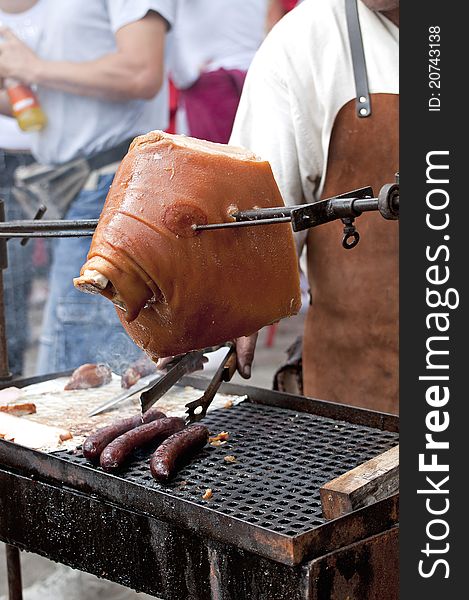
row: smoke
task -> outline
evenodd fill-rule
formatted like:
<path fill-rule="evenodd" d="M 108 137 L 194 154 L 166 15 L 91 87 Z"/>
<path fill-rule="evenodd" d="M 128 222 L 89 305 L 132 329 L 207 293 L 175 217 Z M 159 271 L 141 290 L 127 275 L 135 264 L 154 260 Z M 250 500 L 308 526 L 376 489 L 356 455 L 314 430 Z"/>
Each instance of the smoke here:
<path fill-rule="evenodd" d="M 112 333 L 110 337 L 97 345 L 96 352 L 95 362 L 100 363 L 107 364 L 115 374 L 121 375 L 129 365 L 145 356 L 144 352 L 136 346 L 127 334 L 123 330 Z"/>

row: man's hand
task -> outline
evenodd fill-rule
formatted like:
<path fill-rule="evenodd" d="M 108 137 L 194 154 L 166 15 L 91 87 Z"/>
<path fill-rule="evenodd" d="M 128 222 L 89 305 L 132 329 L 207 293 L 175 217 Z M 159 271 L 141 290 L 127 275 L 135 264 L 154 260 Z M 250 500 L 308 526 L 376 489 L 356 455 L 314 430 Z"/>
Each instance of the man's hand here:
<path fill-rule="evenodd" d="M 31 84 L 35 78 L 35 74 L 39 71 L 42 60 L 8 28 L 0 26 L 0 78 L 5 78 L 9 77 L 17 79 L 24 83 Z"/>
<path fill-rule="evenodd" d="M 235 342 L 237 361 L 237 370 L 243 378 L 248 379 L 251 377 L 251 369 L 255 351 L 258 335 L 257 333 L 250 336 L 237 338 L 234 342 Z M 170 357 L 160 358 L 157 363 L 157 368 L 160 370 L 166 370 L 175 357 L 171 356 Z M 203 369 L 203 365 L 209 360 L 205 355 L 202 360 L 198 365 L 198 369 Z"/>
<path fill-rule="evenodd" d="M 257 333 L 250 336 L 237 338 L 235 341 L 237 358 L 237 365 L 238 371 L 243 378 L 248 379 L 251 377 L 251 369 L 255 351 L 258 335 Z"/>

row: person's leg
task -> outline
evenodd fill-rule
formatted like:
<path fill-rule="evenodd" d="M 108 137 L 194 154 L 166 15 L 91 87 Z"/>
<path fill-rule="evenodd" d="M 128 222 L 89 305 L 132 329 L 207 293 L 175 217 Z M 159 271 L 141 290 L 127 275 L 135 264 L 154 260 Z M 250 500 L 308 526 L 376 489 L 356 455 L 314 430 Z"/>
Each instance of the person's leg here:
<path fill-rule="evenodd" d="M 114 371 L 119 372 L 142 353 L 128 337 L 118 319 L 114 307 L 110 301 L 98 295 L 83 294 L 73 287 L 73 278 L 78 276 L 87 256 L 91 239 L 86 238 L 62 238 L 54 243 L 53 259 L 49 283 L 49 296 L 46 307 L 37 368 L 38 374 L 48 373 L 76 368 L 82 364 L 100 362 L 107 363 Z M 96 189 L 82 191 L 73 202 L 66 215 L 65 219 L 93 219 L 99 216 L 112 180 L 112 175 L 100 176 Z"/>
<path fill-rule="evenodd" d="M 9 366 L 11 372 L 16 375 L 21 375 L 23 368 L 23 358 L 29 339 L 28 304 L 33 274 L 31 263 L 32 247 L 31 242 L 22 247 L 20 239 L 10 239 L 7 244 L 8 268 L 3 272 L 5 313 Z M 17 167 L 32 162 L 32 157 L 28 154 L 16 154 L 6 153 L 0 150 L 0 197 L 5 203 L 6 220 L 16 220 L 25 218 L 22 209 L 13 197 L 12 191 L 14 172 Z"/>

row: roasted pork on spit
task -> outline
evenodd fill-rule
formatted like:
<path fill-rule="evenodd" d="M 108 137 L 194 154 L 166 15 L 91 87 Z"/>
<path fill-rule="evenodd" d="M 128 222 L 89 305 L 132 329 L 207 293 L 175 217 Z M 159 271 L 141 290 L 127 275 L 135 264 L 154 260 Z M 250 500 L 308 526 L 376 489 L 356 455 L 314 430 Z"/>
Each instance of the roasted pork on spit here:
<path fill-rule="evenodd" d="M 237 337 L 254 333 L 262 327 L 298 312 L 301 303 L 296 253 L 290 224 L 279 224 L 261 227 L 198 232 L 193 227 L 199 224 L 230 222 L 235 211 L 282 206 L 283 202 L 269 164 L 244 149 L 154 131 L 135 139 L 117 171 L 97 226 L 86 262 L 74 284 L 81 291 L 103 294 L 118 306 L 117 313 L 130 336 L 152 359 L 216 345 Z"/>

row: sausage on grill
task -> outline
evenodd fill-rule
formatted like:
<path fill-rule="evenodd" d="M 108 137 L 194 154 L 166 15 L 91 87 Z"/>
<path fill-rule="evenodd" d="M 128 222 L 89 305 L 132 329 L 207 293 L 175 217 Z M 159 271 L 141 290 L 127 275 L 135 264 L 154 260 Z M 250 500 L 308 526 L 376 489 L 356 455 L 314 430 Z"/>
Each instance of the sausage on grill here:
<path fill-rule="evenodd" d="M 167 416 L 155 408 L 151 408 L 142 417 L 140 414 L 124 419 L 117 420 L 109 425 L 98 430 L 86 438 L 83 444 L 83 456 L 89 460 L 98 460 L 105 447 L 117 437 L 145 423 L 149 423 Z"/>
<path fill-rule="evenodd" d="M 123 434 L 118 437 L 105 447 L 100 456 L 100 464 L 103 469 L 110 471 L 117 469 L 122 466 L 128 456 L 136 449 L 151 443 L 159 442 L 184 428 L 185 423 L 183 419 L 177 417 L 161 418 L 151 423 L 142 425 Z"/>
<path fill-rule="evenodd" d="M 165 481 L 169 479 L 174 472 L 178 461 L 195 453 L 204 447 L 208 441 L 209 433 L 208 429 L 203 425 L 191 425 L 185 429 L 174 434 L 166 439 L 157 449 L 152 456 L 150 463 L 150 469 L 153 477 L 159 481 Z"/>

